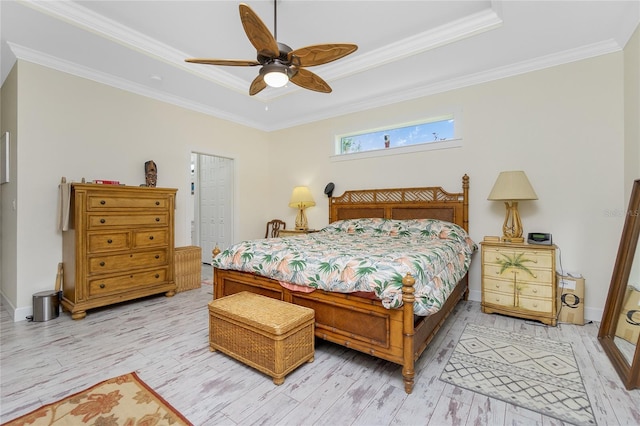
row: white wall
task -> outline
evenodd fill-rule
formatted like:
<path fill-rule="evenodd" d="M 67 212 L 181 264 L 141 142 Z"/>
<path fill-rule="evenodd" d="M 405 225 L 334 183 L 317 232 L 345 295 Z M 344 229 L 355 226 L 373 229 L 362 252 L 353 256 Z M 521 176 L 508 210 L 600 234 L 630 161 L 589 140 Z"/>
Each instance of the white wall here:
<path fill-rule="evenodd" d="M 17 260 L 13 265 L 3 261 L 2 276 L 2 292 L 5 299 L 16 311 L 13 318 L 20 320 L 32 306 L 32 294 L 54 288 L 57 265 L 61 260 L 61 233 L 56 226 L 57 186 L 63 175 L 69 181 L 92 180 L 97 178 L 118 180 L 128 185 L 137 186 L 144 183 L 144 162 L 151 159 L 158 165 L 158 187 L 178 188 L 176 203 L 176 246 L 191 245 L 191 218 L 186 204 L 193 202 L 190 196 L 190 152 L 194 151 L 233 158 L 236 166 L 236 239 L 250 238 L 260 234 L 265 219 L 253 206 L 268 204 L 267 168 L 265 162 L 269 155 L 266 135 L 261 132 L 36 65 L 20 61 L 18 65 L 18 129 L 17 194 L 16 247 L 7 247 L 3 238 L 3 252 L 15 251 Z M 15 280 L 8 279 L 14 270 Z M 3 191 L 3 207 L 6 202 Z"/>
<path fill-rule="evenodd" d="M 321 227 L 327 223 L 328 203 L 322 189 L 330 180 L 336 184 L 335 196 L 349 189 L 442 185 L 447 190 L 460 191 L 462 174 L 470 175 L 470 234 L 479 243 L 485 235 L 500 235 L 505 206 L 486 199 L 499 172 L 505 170 L 525 170 L 540 200 L 519 203 L 525 232 L 551 232 L 555 243 L 561 248 L 562 264 L 565 270 L 581 272 L 586 278 L 586 316 L 595 320 L 600 319 L 610 280 L 623 221 L 620 215 L 610 214 L 625 208 L 624 185 L 623 56 L 620 52 L 386 107 L 352 114 L 271 134 L 272 170 L 286 163 L 286 173 L 272 173 L 273 217 L 282 217 L 293 223 L 296 211 L 286 206 L 292 187 L 301 184 L 309 185 L 318 205 L 307 210 L 310 227 Z M 427 117 L 433 112 L 446 107 L 463 110 L 463 147 L 452 149 L 332 163 L 334 135 L 370 129 Z M 480 262 L 477 254 L 470 276 L 472 299 L 480 300 Z"/>
<path fill-rule="evenodd" d="M 638 27 L 625 47 L 624 54 L 625 120 L 625 178 L 626 198 L 630 199 L 632 184 L 635 179 L 640 179 L 640 69 L 640 25 Z"/>

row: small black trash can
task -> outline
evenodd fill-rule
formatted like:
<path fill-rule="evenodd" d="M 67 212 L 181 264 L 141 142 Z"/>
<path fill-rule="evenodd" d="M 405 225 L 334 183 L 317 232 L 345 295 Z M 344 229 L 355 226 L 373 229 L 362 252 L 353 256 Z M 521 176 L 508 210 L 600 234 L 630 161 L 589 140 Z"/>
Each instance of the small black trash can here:
<path fill-rule="evenodd" d="M 45 291 L 33 294 L 33 316 L 32 321 L 37 322 L 42 322 L 51 320 L 57 318 L 59 315 L 59 293 L 55 291 Z"/>

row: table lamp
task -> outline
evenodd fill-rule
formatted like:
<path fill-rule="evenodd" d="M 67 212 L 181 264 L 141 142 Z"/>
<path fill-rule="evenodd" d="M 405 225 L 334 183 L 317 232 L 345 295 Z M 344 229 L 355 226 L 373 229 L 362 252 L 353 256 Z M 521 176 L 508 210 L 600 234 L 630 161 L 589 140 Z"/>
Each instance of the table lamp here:
<path fill-rule="evenodd" d="M 506 208 L 506 214 L 503 226 L 503 234 L 502 241 L 511 242 L 524 242 L 522 225 L 518 209 L 518 201 L 525 200 L 537 200 L 538 198 L 529 181 L 524 171 L 505 171 L 500 173 L 488 197 L 488 200 L 499 201 L 504 201 Z"/>
<path fill-rule="evenodd" d="M 290 199 L 289 206 L 290 207 L 299 209 L 295 223 L 295 229 L 304 231 L 308 230 L 308 223 L 305 211 L 307 207 L 315 206 L 315 202 L 308 188 L 304 186 L 299 186 L 294 188 Z"/>

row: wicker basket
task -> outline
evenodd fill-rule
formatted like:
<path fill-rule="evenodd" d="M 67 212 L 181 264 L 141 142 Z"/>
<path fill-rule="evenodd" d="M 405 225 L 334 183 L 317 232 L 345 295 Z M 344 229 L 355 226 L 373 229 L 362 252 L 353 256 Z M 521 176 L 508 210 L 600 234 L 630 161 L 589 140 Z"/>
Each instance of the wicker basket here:
<path fill-rule="evenodd" d="M 202 265 L 201 248 L 196 246 L 175 247 L 174 254 L 175 281 L 176 283 L 176 292 L 180 292 L 188 290 L 200 288 L 201 286 L 201 269 Z"/>
<path fill-rule="evenodd" d="M 312 362 L 314 358 L 314 310 L 248 292 L 241 292 L 209 302 L 210 324 L 210 351 L 218 350 L 272 377 L 276 385 L 282 384 L 286 375 L 305 362 Z"/>

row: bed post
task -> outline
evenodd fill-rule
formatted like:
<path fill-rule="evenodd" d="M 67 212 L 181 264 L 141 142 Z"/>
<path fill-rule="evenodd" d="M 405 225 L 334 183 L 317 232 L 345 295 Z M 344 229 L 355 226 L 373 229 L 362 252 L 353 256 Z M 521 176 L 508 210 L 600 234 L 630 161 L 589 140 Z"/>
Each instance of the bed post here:
<path fill-rule="evenodd" d="M 408 272 L 403 279 L 402 295 L 403 303 L 403 365 L 402 372 L 406 394 L 411 394 L 414 386 L 414 378 L 415 374 L 414 365 L 415 361 L 414 354 L 414 304 L 415 298 L 414 294 L 415 290 L 414 288 L 415 280 Z"/>
<path fill-rule="evenodd" d="M 469 217 L 468 213 L 469 203 L 468 195 L 469 191 L 469 177 L 466 173 L 462 178 L 463 200 L 463 228 L 469 233 Z"/>
<path fill-rule="evenodd" d="M 468 196 L 469 190 L 469 177 L 466 173 L 462 178 L 463 198 L 463 227 L 468 234 L 469 231 L 469 200 Z M 469 289 L 468 272 L 463 279 L 466 280 L 466 288 L 463 295 L 463 300 L 467 301 L 469 298 Z"/>

